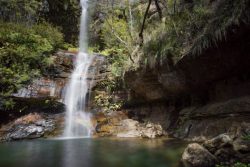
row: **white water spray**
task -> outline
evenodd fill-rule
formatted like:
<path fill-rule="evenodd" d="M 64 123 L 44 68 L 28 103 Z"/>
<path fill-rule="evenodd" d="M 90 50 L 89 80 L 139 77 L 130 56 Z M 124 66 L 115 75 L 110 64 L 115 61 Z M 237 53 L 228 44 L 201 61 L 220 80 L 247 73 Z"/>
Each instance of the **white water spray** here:
<path fill-rule="evenodd" d="M 81 0 L 82 13 L 81 16 L 80 34 L 79 45 L 79 52 L 75 61 L 75 68 L 73 72 L 68 86 L 66 92 L 65 99 L 65 103 L 67 108 L 66 121 L 64 133 L 64 137 L 90 137 L 92 128 L 91 119 L 91 114 L 86 111 L 86 99 L 89 88 L 88 76 L 88 72 L 89 68 L 93 61 L 93 56 L 89 56 L 87 51 L 88 49 L 88 35 L 87 31 L 88 15 L 88 0 Z"/>
<path fill-rule="evenodd" d="M 131 5 L 135 2 L 133 0 L 129 0 L 128 4 L 129 2 L 129 14 L 130 22 L 129 20 L 130 24 L 130 30 L 132 34 L 133 32 L 133 18 L 132 9 Z"/>

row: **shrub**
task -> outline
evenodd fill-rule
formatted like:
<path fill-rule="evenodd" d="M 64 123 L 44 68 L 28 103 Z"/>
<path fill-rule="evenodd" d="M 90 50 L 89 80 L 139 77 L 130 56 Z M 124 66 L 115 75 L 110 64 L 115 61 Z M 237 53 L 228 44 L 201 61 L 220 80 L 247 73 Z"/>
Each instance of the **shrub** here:
<path fill-rule="evenodd" d="M 63 44 L 63 36 L 57 29 L 46 23 L 32 26 L 30 27 L 20 24 L 0 22 L 1 25 L 0 30 L 0 88 L 0 97 L 8 97 L 22 87 L 22 86 L 30 81 L 30 79 L 38 76 L 44 73 L 49 64 L 50 54 Z M 7 100 L 5 104 L 9 104 Z"/>

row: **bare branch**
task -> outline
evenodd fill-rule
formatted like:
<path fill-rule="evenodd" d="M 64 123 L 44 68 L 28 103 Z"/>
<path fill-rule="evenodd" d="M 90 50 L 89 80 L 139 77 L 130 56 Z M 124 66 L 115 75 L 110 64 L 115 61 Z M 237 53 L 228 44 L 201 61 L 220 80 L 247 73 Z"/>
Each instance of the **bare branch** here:
<path fill-rule="evenodd" d="M 146 11 L 144 15 L 144 17 L 142 25 L 141 30 L 139 34 L 139 37 L 141 41 L 140 40 L 140 45 L 144 44 L 143 43 L 143 33 L 145 25 L 146 19 L 148 15 L 149 10 L 152 2 L 152 0 L 149 0 L 148 5 Z"/>
<path fill-rule="evenodd" d="M 155 2 L 156 7 L 159 14 L 159 18 L 162 19 L 162 11 L 159 4 L 158 0 L 154 0 Z"/>

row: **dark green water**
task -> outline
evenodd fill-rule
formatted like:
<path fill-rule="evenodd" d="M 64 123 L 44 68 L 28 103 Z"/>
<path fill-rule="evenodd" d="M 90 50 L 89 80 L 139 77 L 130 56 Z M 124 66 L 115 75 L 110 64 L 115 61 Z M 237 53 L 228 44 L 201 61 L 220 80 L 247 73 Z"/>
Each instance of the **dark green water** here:
<path fill-rule="evenodd" d="M 178 167 L 181 154 L 187 144 L 174 140 L 167 140 L 159 139 L 155 140 L 133 139 L 72 139 L 70 140 L 38 140 L 4 143 L 0 144 L 0 167 Z"/>

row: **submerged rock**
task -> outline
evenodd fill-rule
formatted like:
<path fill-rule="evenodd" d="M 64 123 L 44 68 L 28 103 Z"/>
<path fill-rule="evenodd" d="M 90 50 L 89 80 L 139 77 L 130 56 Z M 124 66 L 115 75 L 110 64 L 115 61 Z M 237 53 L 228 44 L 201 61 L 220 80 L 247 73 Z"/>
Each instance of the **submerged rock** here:
<path fill-rule="evenodd" d="M 182 156 L 182 161 L 184 166 L 187 167 L 214 167 L 216 163 L 217 160 L 215 156 L 210 153 L 209 151 L 199 144 L 195 143 L 191 144 L 189 144 L 187 148 L 185 150 Z"/>

